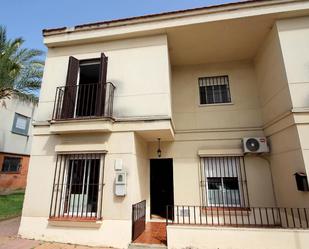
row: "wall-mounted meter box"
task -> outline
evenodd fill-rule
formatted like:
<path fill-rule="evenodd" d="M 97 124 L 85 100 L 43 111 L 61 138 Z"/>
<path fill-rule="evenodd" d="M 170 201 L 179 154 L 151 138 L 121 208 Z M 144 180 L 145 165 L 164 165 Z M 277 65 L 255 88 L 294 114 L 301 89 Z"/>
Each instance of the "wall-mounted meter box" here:
<path fill-rule="evenodd" d="M 127 173 L 123 171 L 119 172 L 116 172 L 115 187 L 115 195 L 118 196 L 125 196 L 126 194 L 126 188 L 127 182 L 126 184 Z"/>
<path fill-rule="evenodd" d="M 296 183 L 298 191 L 302 191 L 307 192 L 309 191 L 308 180 L 307 175 L 305 173 L 301 172 L 298 172 L 294 174 L 295 176 Z"/>
<path fill-rule="evenodd" d="M 123 163 L 122 159 L 115 159 L 115 171 L 121 171 L 123 168 Z"/>

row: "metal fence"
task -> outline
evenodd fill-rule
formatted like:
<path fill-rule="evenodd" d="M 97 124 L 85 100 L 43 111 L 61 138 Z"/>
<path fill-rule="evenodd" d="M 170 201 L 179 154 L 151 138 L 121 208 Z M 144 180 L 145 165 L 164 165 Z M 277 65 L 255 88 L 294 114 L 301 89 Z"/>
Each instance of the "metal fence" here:
<path fill-rule="evenodd" d="M 194 225 L 217 226 L 248 227 L 267 228 L 288 228 L 309 229 L 308 217 L 309 213 L 309 208 L 298 208 L 276 207 L 250 207 L 244 208 L 230 207 L 196 206 L 178 206 L 167 206 L 167 213 L 171 212 L 174 214 L 172 219 L 167 219 L 166 222 L 169 226 L 171 224 Z"/>

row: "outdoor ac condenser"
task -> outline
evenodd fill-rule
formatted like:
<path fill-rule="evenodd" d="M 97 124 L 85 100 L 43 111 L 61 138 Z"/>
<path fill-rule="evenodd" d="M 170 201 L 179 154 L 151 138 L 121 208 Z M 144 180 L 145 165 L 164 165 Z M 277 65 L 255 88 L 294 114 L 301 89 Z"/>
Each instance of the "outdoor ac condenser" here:
<path fill-rule="evenodd" d="M 266 137 L 247 137 L 243 138 L 243 147 L 244 153 L 256 153 L 254 154 L 261 153 L 267 153 L 269 152 L 269 148 L 268 146 Z"/>

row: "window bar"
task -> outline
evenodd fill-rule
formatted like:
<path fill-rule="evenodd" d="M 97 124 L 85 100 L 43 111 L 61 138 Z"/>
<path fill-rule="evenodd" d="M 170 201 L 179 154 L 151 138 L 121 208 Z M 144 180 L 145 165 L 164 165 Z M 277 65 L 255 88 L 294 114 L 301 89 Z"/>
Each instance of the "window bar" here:
<path fill-rule="evenodd" d="M 246 171 L 245 160 L 243 156 L 242 158 L 242 162 L 244 174 L 244 181 L 246 193 L 246 206 L 249 207 L 250 207 L 250 202 L 249 195 L 247 187 L 247 176 Z"/>
<path fill-rule="evenodd" d="M 235 207 L 238 205 L 236 204 L 234 206 L 233 202 L 237 203 L 236 202 L 237 196 L 237 194 L 240 201 L 241 199 L 240 200 L 240 195 L 239 191 L 240 193 L 239 174 L 237 168 L 236 159 L 235 157 L 231 157 L 230 164 L 229 166 L 231 166 L 232 175 L 231 176 L 233 177 L 237 176 L 238 189 L 239 189 L 236 194 L 236 191 L 232 191 L 231 196 L 233 197 L 232 200 L 231 205 Z M 236 212 L 236 207 L 235 210 Z"/>
<path fill-rule="evenodd" d="M 209 103 L 208 96 L 207 91 L 208 93 L 207 88 L 207 83 L 205 78 L 202 78 L 202 88 L 204 89 L 203 93 L 204 91 L 204 100 L 205 100 L 204 104 L 205 104 Z"/>
<path fill-rule="evenodd" d="M 98 218 L 102 219 L 103 216 L 102 213 L 103 206 L 102 208 L 103 199 L 103 195 L 104 179 L 104 172 L 105 162 L 102 158 L 102 155 L 100 155 L 100 173 L 102 169 L 102 174 L 100 174 L 101 178 L 100 185 L 101 189 L 100 196 L 101 196 L 100 200 L 100 204 L 99 208 L 100 212 L 100 217 Z"/>
<path fill-rule="evenodd" d="M 74 153 L 73 158 L 73 164 L 71 172 L 71 182 L 70 186 L 71 184 L 70 198 L 68 199 L 71 199 L 72 187 L 74 191 L 75 189 L 76 188 L 74 183 L 73 180 L 73 175 L 75 166 L 76 156 Z M 73 217 L 74 212 L 75 196 L 77 195 L 73 194 L 73 206 L 71 206 L 73 207 L 69 206 L 72 210 L 71 218 L 72 217 Z M 71 201 L 70 204 L 71 205 Z"/>
<path fill-rule="evenodd" d="M 224 157 L 224 171 L 227 165 L 227 175 L 230 176 L 230 169 L 228 159 L 228 157 Z M 232 199 L 232 194 L 229 194 L 228 198 L 227 199 L 228 204 L 232 204 L 233 200 Z M 230 210 L 229 208 L 229 212 L 230 214 Z"/>
<path fill-rule="evenodd" d="M 229 102 L 231 102 L 230 88 L 229 84 L 229 80 L 228 76 L 225 76 L 225 79 L 226 83 L 225 81 L 227 92 L 228 103 Z"/>
<path fill-rule="evenodd" d="M 78 162 L 77 166 L 77 170 L 79 171 L 77 179 L 78 179 L 78 182 L 75 183 L 75 195 L 77 199 L 77 206 L 74 200 L 73 208 L 74 207 L 76 207 L 76 214 L 73 215 L 77 217 L 79 216 L 79 206 L 80 196 L 83 195 L 83 192 L 80 193 L 80 187 L 82 187 L 84 185 L 80 183 L 80 180 L 84 180 L 80 178 L 83 174 L 85 169 L 85 166 L 82 160 L 82 155 L 77 155 L 77 162 Z"/>
<path fill-rule="evenodd" d="M 84 182 L 85 184 L 87 174 L 89 174 L 89 161 L 88 163 L 86 159 L 85 163 L 83 178 L 83 183 L 81 187 L 82 191 L 81 190 L 82 199 L 81 210 L 80 217 L 83 217 L 84 216 L 84 212 L 85 198 L 85 186 Z"/>
<path fill-rule="evenodd" d="M 93 185 L 93 189 L 96 189 L 96 194 L 95 192 L 94 198 L 96 198 L 96 201 L 94 202 L 95 214 L 96 220 L 98 217 L 98 213 L 99 195 L 98 197 L 99 191 L 99 180 L 101 179 L 96 180 L 99 175 L 99 171 L 98 171 L 100 166 L 98 163 L 98 154 L 95 154 L 94 168 L 95 168 L 94 173 L 93 181 L 94 181 Z M 97 170 L 98 172 L 96 172 Z"/>
<path fill-rule="evenodd" d="M 220 171 L 220 176 L 225 175 L 225 171 L 224 173 L 225 169 L 224 161 L 223 159 L 225 158 L 219 157 L 221 158 L 217 158 L 219 159 Z M 226 194 L 225 198 L 222 194 L 223 202 L 223 207 L 222 211 L 223 217 L 223 223 L 225 226 L 225 211 L 224 209 L 225 203 L 228 201 L 223 199 L 227 199 L 228 197 Z M 223 169 L 220 168 L 223 166 Z M 223 175 L 222 173 L 221 171 L 223 171 Z"/>
<path fill-rule="evenodd" d="M 177 204 L 177 224 L 179 224 L 179 206 Z"/>
<path fill-rule="evenodd" d="M 62 175 L 62 177 L 61 184 L 58 184 L 61 186 L 60 195 L 60 200 L 64 199 L 63 198 L 64 181 L 65 176 L 66 164 L 66 160 L 64 160 L 63 165 L 63 167 L 62 171 L 60 166 L 59 176 L 61 173 Z M 58 217 L 62 216 L 61 215 L 61 201 L 59 202 L 58 213 Z M 61 158 L 60 162 L 62 165 L 63 158 L 65 158 L 64 154 L 59 157 Z M 59 178 L 59 183 L 60 183 L 60 179 Z"/>
<path fill-rule="evenodd" d="M 236 192 L 238 192 L 239 202 L 240 207 L 245 205 L 244 189 L 243 182 L 243 176 L 241 168 L 242 168 L 241 162 L 239 157 L 232 157 L 234 158 L 233 160 L 235 164 L 236 174 L 238 177 L 238 181 L 239 187 L 238 185 L 239 190 Z M 244 204 L 244 205 L 242 205 L 242 201 Z M 242 193 L 242 194 L 240 193 L 241 191 Z M 242 200 L 243 198 L 243 201 Z"/>
<path fill-rule="evenodd" d="M 52 208 L 54 196 L 55 191 L 55 187 L 56 177 L 54 177 L 53 183 L 52 196 L 51 200 L 50 209 L 49 217 L 53 216 L 52 215 Z M 59 159 L 57 155 L 55 168 L 54 175 L 56 176 L 58 165 L 58 159 Z M 56 191 L 57 193 L 57 189 L 56 187 Z"/>
<path fill-rule="evenodd" d="M 56 198 L 54 208 L 54 215 L 57 216 L 57 205 L 58 201 L 59 189 L 60 176 L 61 172 L 61 167 L 62 163 L 61 165 L 62 158 L 60 158 L 59 172 L 57 176 L 58 176 L 58 180 L 55 182 L 57 182 L 56 187 Z M 60 198 L 60 202 L 61 204 L 61 200 Z M 55 177 L 56 179 L 56 176 Z M 61 196 L 60 197 L 61 199 Z"/>
<path fill-rule="evenodd" d="M 184 206 L 182 206 L 182 217 L 183 225 L 185 223 L 184 218 Z"/>
<path fill-rule="evenodd" d="M 238 177 L 238 181 L 240 186 L 238 186 L 239 190 L 237 191 L 238 193 L 240 206 L 241 208 L 242 207 L 242 203 L 241 199 L 240 192 L 242 192 L 243 202 L 245 202 L 244 195 L 243 181 L 242 177 L 242 173 L 240 159 L 239 157 L 233 157 L 234 159 L 235 164 L 236 174 Z M 240 209 L 242 224 L 244 224 L 244 219 L 243 212 L 242 208 Z"/>
<path fill-rule="evenodd" d="M 204 192 L 208 192 L 206 191 L 204 191 L 204 186 L 203 181 L 204 183 L 204 179 L 205 175 L 204 177 L 203 167 L 206 167 L 204 166 L 205 162 L 203 165 L 203 161 L 204 161 L 202 157 L 200 159 L 200 178 L 201 176 L 200 180 L 201 178 L 200 182 L 201 194 L 201 204 L 204 205 L 205 203 L 205 201 Z"/>
<path fill-rule="evenodd" d="M 71 180 L 70 171 L 70 160 L 69 155 L 62 155 L 62 156 L 64 160 L 64 175 L 65 183 L 63 184 L 64 194 L 64 200 L 62 214 L 63 218 L 65 215 L 65 213 L 68 217 L 69 210 L 70 192 L 70 178 Z"/>
<path fill-rule="evenodd" d="M 90 182 L 91 178 L 90 180 L 90 175 L 89 173 L 88 190 L 88 194 L 91 190 L 90 205 L 89 205 L 90 207 L 90 216 L 92 219 L 93 209 L 93 200 L 94 192 L 93 194 L 94 187 L 93 189 L 94 184 L 95 168 L 96 168 L 95 166 L 96 158 L 96 154 L 93 154 L 90 156 L 92 164 L 91 162 L 90 167 L 90 172 L 93 171 L 92 183 Z M 89 203 L 90 202 L 87 202 L 87 206 Z M 138 209 L 137 210 L 138 212 Z"/>

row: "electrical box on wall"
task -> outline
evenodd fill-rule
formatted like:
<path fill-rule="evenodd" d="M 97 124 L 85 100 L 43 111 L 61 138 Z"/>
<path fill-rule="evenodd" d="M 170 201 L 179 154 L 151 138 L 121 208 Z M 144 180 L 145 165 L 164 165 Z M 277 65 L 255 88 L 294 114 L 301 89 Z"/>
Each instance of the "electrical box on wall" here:
<path fill-rule="evenodd" d="M 297 185 L 297 189 L 300 191 L 309 191 L 308 180 L 307 175 L 305 173 L 301 172 L 298 172 L 294 174 L 295 176 L 296 183 Z"/>
<path fill-rule="evenodd" d="M 126 188 L 127 182 L 126 184 L 127 173 L 123 171 L 118 171 L 117 173 L 116 171 L 115 188 L 115 195 L 118 196 L 125 196 L 126 194 Z"/>
<path fill-rule="evenodd" d="M 123 164 L 122 159 L 115 159 L 115 171 L 121 171 L 123 168 Z"/>

